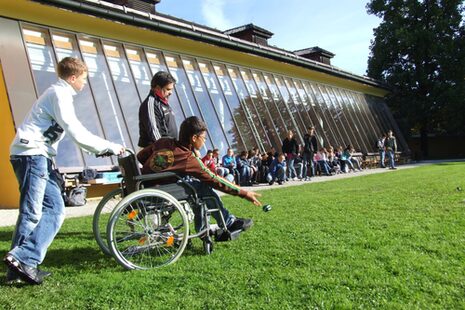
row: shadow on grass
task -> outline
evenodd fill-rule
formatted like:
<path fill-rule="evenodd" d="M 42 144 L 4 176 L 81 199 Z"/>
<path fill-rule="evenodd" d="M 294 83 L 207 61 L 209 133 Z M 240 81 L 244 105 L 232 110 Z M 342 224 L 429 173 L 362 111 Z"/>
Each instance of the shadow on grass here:
<path fill-rule="evenodd" d="M 71 266 L 77 270 L 94 269 L 96 268 L 101 269 L 112 268 L 116 266 L 116 262 L 112 257 L 104 255 L 99 248 L 85 247 L 78 247 L 80 248 L 66 249 L 52 249 L 48 251 L 47 256 L 43 264 L 50 267 L 65 268 Z"/>
<path fill-rule="evenodd" d="M 92 232 L 82 231 L 74 231 L 72 232 L 59 232 L 56 236 L 54 240 L 62 240 L 62 239 L 66 241 L 66 239 L 75 238 L 82 240 L 93 240 L 95 239 L 93 234 Z"/>
<path fill-rule="evenodd" d="M 9 231 L 0 231 L 0 242 L 7 242 L 12 240 L 13 230 Z"/>

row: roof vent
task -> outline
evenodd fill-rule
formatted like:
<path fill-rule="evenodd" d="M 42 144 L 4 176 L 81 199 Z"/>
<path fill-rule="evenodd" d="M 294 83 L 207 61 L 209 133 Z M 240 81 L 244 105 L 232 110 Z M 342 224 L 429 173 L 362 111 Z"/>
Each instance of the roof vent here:
<path fill-rule="evenodd" d="M 308 48 L 300 50 L 294 51 L 295 55 L 299 56 L 312 60 L 326 64 L 331 65 L 330 60 L 332 58 L 336 55 L 328 51 L 317 46 L 314 47 Z"/>
<path fill-rule="evenodd" d="M 273 36 L 273 33 L 263 28 L 257 26 L 251 23 L 249 24 L 230 29 L 223 32 L 225 34 L 230 35 L 234 37 L 259 44 L 267 46 L 268 44 L 267 40 Z"/>
<path fill-rule="evenodd" d="M 155 5 L 159 3 L 162 0 L 104 0 L 104 1 L 120 5 L 137 10 L 142 12 L 155 13 L 156 9 L 155 10 Z"/>

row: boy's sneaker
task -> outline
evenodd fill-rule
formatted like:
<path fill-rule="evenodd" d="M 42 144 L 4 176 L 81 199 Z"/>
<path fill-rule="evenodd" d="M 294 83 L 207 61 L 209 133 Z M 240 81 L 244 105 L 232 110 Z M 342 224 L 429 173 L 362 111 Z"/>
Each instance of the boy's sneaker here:
<path fill-rule="evenodd" d="M 253 220 L 251 219 L 240 218 L 236 218 L 236 219 L 228 228 L 229 231 L 234 232 L 232 231 L 237 231 L 239 230 L 244 231 L 248 230 L 252 225 L 253 227 Z"/>
<path fill-rule="evenodd" d="M 25 283 L 21 278 L 19 274 L 12 269 L 8 267 L 6 275 L 6 279 L 5 283 L 8 285 L 23 284 Z"/>
<path fill-rule="evenodd" d="M 7 266 L 18 274 L 24 280 L 31 284 L 40 284 L 43 282 L 43 278 L 38 269 L 27 265 L 23 264 L 14 257 L 11 254 L 7 253 L 3 260 L 7 265 Z"/>

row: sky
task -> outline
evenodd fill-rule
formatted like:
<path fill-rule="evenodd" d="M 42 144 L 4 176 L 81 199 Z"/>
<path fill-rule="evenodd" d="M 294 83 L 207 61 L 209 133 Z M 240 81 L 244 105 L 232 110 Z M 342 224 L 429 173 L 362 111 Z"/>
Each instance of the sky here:
<path fill-rule="evenodd" d="M 268 41 L 269 45 L 292 51 L 318 46 L 335 54 L 331 64 L 343 70 L 360 75 L 366 74 L 370 43 L 373 38 L 373 29 L 377 27 L 381 20 L 373 15 L 368 15 L 365 7 L 368 0 L 225 0 L 162 0 L 155 8 L 160 13 L 166 14 L 223 31 L 232 28 L 250 23 L 266 29 L 275 34 Z"/>

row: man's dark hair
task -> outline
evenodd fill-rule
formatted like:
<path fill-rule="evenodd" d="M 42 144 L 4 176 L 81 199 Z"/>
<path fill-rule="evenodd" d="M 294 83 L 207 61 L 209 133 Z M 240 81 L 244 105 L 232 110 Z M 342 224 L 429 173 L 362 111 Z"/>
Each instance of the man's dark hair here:
<path fill-rule="evenodd" d="M 162 88 L 171 83 L 176 83 L 176 79 L 169 73 L 164 71 L 158 71 L 153 77 L 151 81 L 151 88 L 158 86 Z"/>
<path fill-rule="evenodd" d="M 179 137 L 179 141 L 181 144 L 186 146 L 190 144 L 191 137 L 195 135 L 198 135 L 205 131 L 207 131 L 207 127 L 206 125 L 202 120 L 195 116 L 191 116 L 191 117 L 186 118 L 182 123 L 180 127 Z"/>

